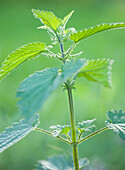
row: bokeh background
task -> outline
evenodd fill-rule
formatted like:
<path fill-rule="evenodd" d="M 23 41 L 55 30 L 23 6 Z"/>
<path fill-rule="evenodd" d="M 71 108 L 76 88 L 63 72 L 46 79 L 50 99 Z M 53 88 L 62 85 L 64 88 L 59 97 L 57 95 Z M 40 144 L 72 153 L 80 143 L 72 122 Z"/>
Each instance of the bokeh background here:
<path fill-rule="evenodd" d="M 34 18 L 31 11 L 32 8 L 37 9 L 50 10 L 54 12 L 58 17 L 62 18 L 74 9 L 75 11 L 72 17 L 66 27 L 74 27 L 78 30 L 87 27 L 102 23 L 119 22 L 125 22 L 125 0 L 20 0 L 4 0 L 0 0 L 0 64 L 4 60 L 7 55 L 17 48 L 30 42 L 40 41 L 45 42 L 48 46 L 51 42 L 45 30 L 37 30 L 36 28 L 41 25 L 40 21 Z M 112 77 L 113 86 L 112 89 L 105 88 L 95 83 L 91 83 L 84 79 L 77 79 L 76 86 L 77 90 L 73 92 L 76 116 L 76 122 L 89 119 L 97 118 L 96 122 L 97 128 L 101 128 L 105 126 L 104 121 L 106 118 L 106 112 L 112 109 L 121 109 L 125 110 L 125 34 L 125 30 L 115 30 L 101 33 L 88 38 L 83 41 L 77 46 L 76 51 L 84 51 L 81 57 L 90 59 L 97 58 L 110 58 L 115 60 L 115 63 L 113 64 Z M 34 164 L 38 161 L 36 160 L 45 159 L 49 156 L 57 155 L 63 152 L 69 153 L 71 150 L 70 146 L 47 135 L 36 132 L 33 132 L 25 138 L 4 152 L 0 154 L 0 170 L 30 170 L 34 168 Z M 40 56 L 40 57 L 25 63 L 19 67 L 11 74 L 7 78 L 0 82 L 0 131 L 3 131 L 5 127 L 10 126 L 14 121 L 18 121 L 22 116 L 17 112 L 17 107 L 16 90 L 19 86 L 19 82 L 26 78 L 29 75 L 37 71 L 54 66 L 59 67 L 62 63 L 54 59 L 50 59 L 44 56 Z M 87 157 L 91 163 L 96 160 L 105 170 L 123 170 L 125 167 L 125 142 L 112 132 L 109 130 L 83 143 L 79 147 L 79 152 L 80 158 Z M 39 111 L 41 123 L 39 127 L 47 129 L 52 125 L 61 124 L 61 125 L 70 123 L 66 92 L 62 92 L 60 87 L 56 92 L 55 91 L 45 103 L 43 109 Z M 54 49 L 59 50 L 58 46 Z"/>

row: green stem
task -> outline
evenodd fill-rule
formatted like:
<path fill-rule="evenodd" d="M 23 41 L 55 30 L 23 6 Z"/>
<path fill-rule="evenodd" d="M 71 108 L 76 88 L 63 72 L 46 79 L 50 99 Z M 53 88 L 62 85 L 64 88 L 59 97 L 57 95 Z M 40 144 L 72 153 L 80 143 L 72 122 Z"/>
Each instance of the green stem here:
<path fill-rule="evenodd" d="M 58 40 L 60 46 L 60 50 L 62 55 L 63 62 L 65 63 L 64 56 L 64 52 L 63 45 L 59 36 L 55 30 L 55 33 Z"/>
<path fill-rule="evenodd" d="M 54 137 L 52 133 L 46 130 L 38 128 L 36 128 L 33 130 L 45 133 Z M 59 136 L 57 136 L 55 137 L 69 144 L 71 144 L 69 141 Z"/>
<path fill-rule="evenodd" d="M 77 146 L 78 144 L 76 142 L 76 135 L 75 122 L 74 109 L 73 105 L 72 90 L 70 86 L 71 85 L 66 84 L 66 85 L 68 92 L 69 105 L 70 109 L 70 114 L 71 124 L 72 138 L 73 154 L 73 158 L 75 170 L 79 170 L 79 165 L 78 150 Z M 59 36 L 55 30 L 55 33 L 57 37 L 59 43 L 62 56 L 63 62 L 64 63 L 66 62 L 65 55 L 64 57 L 64 52 L 63 45 Z"/>
<path fill-rule="evenodd" d="M 78 143 L 79 144 L 92 137 L 108 129 L 108 127 L 105 127 L 101 129 L 93 133 L 92 133 L 89 135 L 85 137 L 76 143 Z"/>
<path fill-rule="evenodd" d="M 76 139 L 76 135 L 75 122 L 74 109 L 73 104 L 72 89 L 68 86 L 67 85 L 68 95 L 69 102 L 70 112 L 71 126 L 72 138 L 73 152 L 73 158 L 75 170 L 79 170 L 79 164 L 78 149 Z"/>

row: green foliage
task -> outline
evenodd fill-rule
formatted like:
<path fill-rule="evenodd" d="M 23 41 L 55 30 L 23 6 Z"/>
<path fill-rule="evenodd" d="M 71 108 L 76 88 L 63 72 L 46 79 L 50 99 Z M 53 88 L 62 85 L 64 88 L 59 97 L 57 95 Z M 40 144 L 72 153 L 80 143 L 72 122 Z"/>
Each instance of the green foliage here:
<path fill-rule="evenodd" d="M 65 81 L 70 78 L 76 75 L 81 69 L 82 68 L 83 68 L 86 62 L 86 60 L 84 59 L 76 59 L 78 60 L 73 59 L 72 60 L 68 62 L 61 66 L 62 77 L 64 81 Z"/>
<path fill-rule="evenodd" d="M 87 28 L 89 29 L 84 29 L 75 33 L 74 33 L 70 35 L 70 39 L 76 43 L 94 34 L 100 32 L 107 30 L 114 29 L 125 28 L 125 23 L 109 23 L 107 24 L 101 24 L 93 27 Z"/>
<path fill-rule="evenodd" d="M 63 154 L 64 155 L 59 155 L 57 158 L 57 156 L 49 158 L 46 162 L 46 160 L 42 160 L 38 161 L 38 164 L 37 164 L 35 169 L 33 170 L 72 170 L 74 169 L 73 165 L 73 161 L 71 156 Z M 82 158 L 81 160 L 80 158 L 79 165 L 80 163 L 80 168 L 81 170 L 87 166 L 88 166 L 89 162 L 90 161 L 86 158 Z"/>
<path fill-rule="evenodd" d="M 61 19 L 56 17 L 52 12 L 36 10 L 33 9 L 32 11 L 35 17 L 40 19 L 40 21 L 45 25 L 43 26 L 38 27 L 38 29 L 47 29 L 48 31 L 48 33 L 52 42 L 52 44 L 58 44 L 58 41 L 60 41 L 64 42 L 68 40 L 69 38 L 69 34 L 76 32 L 74 28 L 70 28 L 66 30 L 65 31 L 65 27 L 68 21 L 72 15 L 74 11 L 71 11 L 62 21 Z"/>
<path fill-rule="evenodd" d="M 111 66 L 113 62 L 113 60 L 107 59 L 99 59 L 95 60 L 88 60 L 86 66 L 84 67 L 83 68 L 78 75 L 78 77 L 84 77 L 89 80 L 92 81 L 99 83 L 105 86 L 106 87 L 111 87 L 111 68 L 112 70 Z"/>
<path fill-rule="evenodd" d="M 113 130 L 117 135 L 118 133 L 120 137 L 124 140 L 125 140 L 125 112 L 121 111 L 123 110 L 116 111 L 118 110 L 112 111 L 114 110 L 110 111 L 107 113 L 108 119 L 106 120 L 106 124 L 109 129 L 113 129 Z"/>
<path fill-rule="evenodd" d="M 59 70 L 56 68 L 49 68 L 42 71 L 37 72 L 34 74 L 30 76 L 22 82 L 18 90 L 17 91 L 17 97 L 21 98 L 20 99 L 18 103 L 20 106 L 20 112 L 21 112 L 26 116 L 30 118 L 32 115 L 33 114 L 37 112 L 43 104 L 43 103 L 57 87 L 63 83 L 68 79 L 76 74 L 82 68 L 85 63 L 85 60 L 81 59 L 76 59 L 78 60 L 72 60 L 62 65 L 61 68 L 60 73 Z"/>
<path fill-rule="evenodd" d="M 73 146 L 73 162 L 71 157 L 67 159 L 64 155 L 48 159 L 47 161 L 41 160 L 36 167 L 37 170 L 40 169 L 68 170 L 75 169 L 84 169 L 89 163 L 88 159 L 84 158 L 79 161 L 78 154 L 77 145 L 86 140 L 108 129 L 113 129 L 115 133 L 118 133 L 121 138 L 125 140 L 125 112 L 119 111 L 111 111 L 107 113 L 109 119 L 105 121 L 107 126 L 101 129 L 88 135 L 81 139 L 83 132 L 88 131 L 94 131 L 96 127 L 93 123 L 95 119 L 79 122 L 77 126 L 75 126 L 75 119 L 73 102 L 72 91 L 75 87 L 74 86 L 76 77 L 84 77 L 89 80 L 95 82 L 99 83 L 106 87 L 111 87 L 111 66 L 114 60 L 106 59 L 89 60 L 83 59 L 70 59 L 73 57 L 75 58 L 82 53 L 72 54 L 72 53 L 78 42 L 96 33 L 106 30 L 116 29 L 121 28 L 125 28 L 125 23 L 121 23 L 103 24 L 97 26 L 82 30 L 77 32 L 74 28 L 69 28 L 65 30 L 65 26 L 72 15 L 74 11 L 69 14 L 62 20 L 56 17 L 52 12 L 36 10 L 33 9 L 32 11 L 35 17 L 40 19 L 40 20 L 44 26 L 38 27 L 43 29 L 47 29 L 52 42 L 52 44 L 58 44 L 60 48 L 60 53 L 55 53 L 49 50 L 50 46 L 46 47 L 44 43 L 39 42 L 31 43 L 22 47 L 21 47 L 8 56 L 6 60 L 4 61 L 0 70 L 0 80 L 3 78 L 19 65 L 25 61 L 33 58 L 41 54 L 45 55 L 49 57 L 56 58 L 64 62 L 60 69 L 56 68 L 48 68 L 44 70 L 36 72 L 32 75 L 31 75 L 21 83 L 19 88 L 17 91 L 17 97 L 20 98 L 18 103 L 19 107 L 19 111 L 24 115 L 26 119 L 18 122 L 20 123 L 14 123 L 12 127 L 7 128 L 6 131 L 0 134 L 0 152 L 2 152 L 9 147 L 24 137 L 33 130 L 39 131 L 55 137 Z M 60 85 L 68 91 L 68 95 L 70 112 L 71 125 L 58 125 L 49 127 L 54 130 L 52 133 L 43 129 L 36 128 L 39 123 L 38 116 L 36 113 L 42 106 L 45 100 L 50 96 L 53 91 L 57 89 Z M 71 40 L 75 42 L 65 51 L 64 44 L 66 40 Z M 63 138 L 60 134 L 65 135 L 68 139 Z M 68 134 L 71 132 L 71 135 Z"/>
<path fill-rule="evenodd" d="M 72 15 L 74 11 L 75 10 L 72 11 L 65 17 L 64 18 L 62 21 L 63 26 L 65 27 L 65 26 Z"/>
<path fill-rule="evenodd" d="M 39 122 L 39 116 L 38 114 L 34 114 L 31 120 L 29 121 L 27 121 L 23 119 L 18 122 L 20 123 L 13 123 L 12 127 L 9 127 L 5 129 L 6 130 L 1 133 L 0 134 L 0 153 L 7 149 L 8 148 L 19 141 L 26 136 L 38 126 Z"/>
<path fill-rule="evenodd" d="M 37 72 L 34 74 L 30 76 L 22 82 L 21 83 L 20 87 L 17 92 L 17 97 L 20 97 L 20 101 L 18 103 L 20 106 L 20 111 L 25 115 L 30 118 L 35 112 L 39 110 L 40 106 L 42 106 L 43 103 L 49 96 L 52 92 L 55 88 L 56 89 L 60 82 L 57 80 L 58 74 L 58 69 L 56 68 L 49 68 L 51 69 L 46 69 L 42 71 Z"/>
<path fill-rule="evenodd" d="M 35 17 L 40 19 L 40 21 L 45 25 L 40 28 L 47 29 L 51 29 L 55 31 L 62 25 L 64 29 L 65 27 L 65 26 L 68 21 L 72 15 L 72 13 L 75 11 L 73 11 L 70 13 L 62 20 L 61 19 L 56 17 L 54 14 L 54 13 L 46 11 L 41 10 L 43 11 L 32 9 L 32 11 Z"/>
<path fill-rule="evenodd" d="M 47 27 L 48 27 L 53 30 L 56 31 L 58 27 L 62 24 L 62 20 L 61 19 L 56 17 L 52 12 L 45 11 L 41 10 L 43 11 L 32 9 L 32 11 L 35 17 L 40 19 L 41 22 Z"/>
<path fill-rule="evenodd" d="M 47 49 L 45 43 L 37 42 L 33 42 L 35 43 L 30 43 L 19 48 L 10 54 L 2 64 L 2 67 L 0 69 L 0 80 L 6 76 L 8 74 L 14 69 L 18 66 L 25 61 L 33 58 L 39 55 L 43 52 L 47 51 Z"/>
<path fill-rule="evenodd" d="M 96 119 L 91 119 L 93 120 L 90 120 L 79 122 L 77 126 L 76 125 L 76 129 L 80 132 L 78 133 L 82 133 L 86 131 L 94 131 L 96 127 L 95 125 L 92 125 L 93 123 Z"/>
<path fill-rule="evenodd" d="M 51 170 L 49 169 L 54 170 L 71 170 L 72 168 L 73 163 L 72 158 L 71 156 L 68 156 L 64 154 L 62 155 L 61 155 L 49 158 L 48 158 L 47 162 L 46 160 L 42 160 L 38 161 L 38 165 L 37 163 L 36 168 L 35 170 Z"/>
<path fill-rule="evenodd" d="M 58 125 L 54 126 L 50 126 L 50 128 L 54 131 L 52 132 L 53 136 L 57 137 L 59 134 L 63 134 L 67 136 L 69 136 L 69 131 L 70 133 L 71 127 L 69 125 L 65 125 L 61 126 L 62 125 Z"/>

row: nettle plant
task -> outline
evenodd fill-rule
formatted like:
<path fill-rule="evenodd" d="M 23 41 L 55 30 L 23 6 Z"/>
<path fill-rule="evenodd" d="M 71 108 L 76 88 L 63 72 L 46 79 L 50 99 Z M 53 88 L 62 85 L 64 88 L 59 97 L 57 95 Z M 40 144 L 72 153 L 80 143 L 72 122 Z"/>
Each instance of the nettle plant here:
<path fill-rule="evenodd" d="M 43 25 L 38 29 L 46 29 L 50 37 L 52 42 L 52 46 L 46 46 L 46 44 L 42 42 L 36 42 L 30 43 L 19 48 L 10 54 L 2 64 L 0 71 L 0 81 L 5 77 L 13 70 L 19 65 L 23 63 L 24 61 L 32 59 L 40 55 L 44 55 L 51 58 L 55 58 L 62 61 L 62 65 L 60 69 L 56 68 L 48 68 L 44 70 L 36 72 L 21 82 L 19 87 L 17 91 L 17 97 L 19 97 L 19 112 L 21 112 L 24 118 L 17 123 L 15 123 L 10 127 L 6 128 L 4 132 L 0 133 L 0 153 L 20 140 L 30 133 L 32 131 L 36 131 L 45 133 L 71 145 L 73 153 L 73 159 L 67 157 L 63 155 L 57 157 L 49 158 L 47 161 L 43 160 L 38 162 L 35 169 L 51 169 L 58 170 L 62 169 L 69 170 L 73 169 L 78 170 L 88 166 L 89 162 L 87 158 L 83 158 L 79 160 L 78 149 L 78 145 L 92 137 L 106 130 L 111 129 L 117 134 L 125 141 L 125 113 L 121 110 L 118 111 L 114 110 L 107 112 L 107 120 L 105 121 L 106 125 L 104 128 L 95 131 L 96 127 L 93 123 L 94 123 L 95 119 L 80 122 L 76 125 L 73 102 L 72 90 L 76 88 L 74 87 L 77 77 L 84 78 L 90 81 L 98 83 L 106 87 L 111 87 L 111 66 L 114 60 L 108 59 L 99 59 L 91 60 L 80 58 L 79 57 L 82 52 L 73 55 L 73 50 L 81 41 L 90 36 L 99 32 L 121 28 L 125 28 L 125 23 L 118 23 L 102 24 L 92 27 L 78 31 L 74 28 L 70 28 L 66 29 L 66 25 L 73 12 L 73 11 L 69 14 L 63 19 L 57 18 L 52 12 L 36 10 L 33 9 L 32 11 L 35 17 L 39 19 Z M 51 126 L 51 131 L 44 130 L 37 127 L 39 124 L 39 114 L 36 113 L 42 106 L 45 100 L 49 97 L 51 93 L 59 87 L 60 86 L 67 91 L 68 95 L 70 119 L 70 125 L 59 125 Z M 56 53 L 52 52 L 52 47 L 57 44 L 58 44 L 60 48 L 60 52 Z M 71 41 L 71 45 L 68 49 L 64 49 L 64 43 L 67 41 Z M 90 135 L 85 136 L 84 132 L 90 132 Z"/>

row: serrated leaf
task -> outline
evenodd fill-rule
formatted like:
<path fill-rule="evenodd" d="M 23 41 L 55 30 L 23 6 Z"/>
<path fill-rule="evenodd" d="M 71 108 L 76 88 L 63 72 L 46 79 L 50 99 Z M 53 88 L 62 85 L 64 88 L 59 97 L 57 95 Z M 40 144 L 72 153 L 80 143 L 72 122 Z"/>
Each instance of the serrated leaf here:
<path fill-rule="evenodd" d="M 105 86 L 106 87 L 111 87 L 111 71 L 112 67 L 111 66 L 114 61 L 109 59 L 99 59 L 95 60 L 88 60 L 88 61 L 85 67 L 84 66 L 80 72 L 79 71 L 78 77 L 84 77 L 89 80 L 92 81 L 99 83 Z"/>
<path fill-rule="evenodd" d="M 114 110 L 110 111 L 107 113 L 106 113 L 108 117 L 108 118 L 105 123 L 106 123 L 106 124 L 109 129 L 113 129 L 114 132 L 118 134 L 119 134 L 120 137 L 124 140 L 125 140 L 125 112 L 121 111 L 123 110 L 116 111 L 118 110 L 112 111 Z"/>
<path fill-rule="evenodd" d="M 42 106 L 43 102 L 48 98 L 52 91 L 56 89 L 59 84 L 59 80 L 57 80 L 58 74 L 58 69 L 56 68 L 49 68 L 51 69 L 46 69 L 42 71 L 36 72 L 32 75 L 30 76 L 22 82 L 18 90 L 17 91 L 17 97 L 20 97 L 19 103 L 18 103 L 20 106 L 20 110 L 23 114 L 28 116 L 29 117 L 37 111 L 35 110 L 39 110 L 40 106 Z"/>
<path fill-rule="evenodd" d="M 75 10 L 72 11 L 65 17 L 64 18 L 62 21 L 62 23 L 64 26 L 65 28 L 65 26 L 72 15 L 74 11 Z"/>
<path fill-rule="evenodd" d="M 63 154 L 64 155 L 61 155 L 49 158 L 48 160 L 42 160 L 38 161 L 38 164 L 37 164 L 35 169 L 33 170 L 74 170 L 73 163 L 73 161 L 72 156 L 67 155 Z M 89 160 L 86 158 L 82 158 L 83 159 L 80 159 L 79 163 L 80 165 L 80 169 L 84 169 L 82 168 L 85 167 L 89 164 Z"/>
<path fill-rule="evenodd" d="M 61 155 L 53 157 L 48 158 L 48 160 L 42 160 L 38 161 L 38 165 L 37 163 L 35 170 L 72 170 L 73 168 L 73 164 L 72 157 L 64 154 L 62 155 Z"/>
<path fill-rule="evenodd" d="M 19 141 L 26 136 L 33 130 L 34 130 L 35 126 L 36 128 L 39 123 L 39 116 L 38 114 L 34 114 L 32 118 L 31 120 L 30 118 L 30 122 L 27 121 L 23 119 L 18 122 L 20 123 L 13 123 L 12 127 L 9 127 L 5 129 L 6 130 L 1 133 L 0 134 L 0 153 L 4 151 L 4 150 L 8 148 Z"/>
<path fill-rule="evenodd" d="M 93 123 L 96 119 L 91 119 L 93 120 L 90 120 L 79 122 L 77 126 L 76 127 L 77 130 L 81 133 L 83 133 L 85 131 L 94 131 L 96 127 L 95 125 L 92 125 Z"/>
<path fill-rule="evenodd" d="M 73 59 L 63 65 L 61 66 L 62 76 L 63 77 L 65 81 L 69 78 L 73 76 L 79 72 L 81 68 L 83 68 L 85 64 L 86 66 L 86 61 L 88 60 L 84 59 L 79 59 L 75 60 Z"/>
<path fill-rule="evenodd" d="M 46 26 L 50 28 L 55 31 L 56 31 L 58 27 L 62 24 L 62 20 L 61 19 L 56 17 L 54 14 L 54 13 L 47 11 L 42 11 L 44 10 L 41 11 L 37 9 L 38 10 L 32 9 L 32 11 L 35 17 L 40 19 L 41 22 Z"/>
<path fill-rule="evenodd" d="M 68 79 L 76 74 L 83 66 L 84 65 L 86 60 L 79 59 L 77 60 L 72 60 L 62 65 L 61 68 L 60 73 L 57 68 L 49 68 L 42 71 L 37 72 L 34 74 L 30 76 L 22 82 L 17 92 L 17 97 L 21 98 L 20 99 L 18 104 L 20 105 L 20 106 L 19 110 L 26 116 L 28 117 L 33 116 L 31 115 L 37 112 L 43 104 L 44 102 L 57 87 L 63 83 Z"/>
<path fill-rule="evenodd" d="M 10 54 L 2 64 L 2 67 L 0 69 L 0 80 L 6 76 L 8 74 L 14 69 L 18 66 L 25 61 L 33 58 L 41 54 L 42 52 L 47 51 L 46 46 L 44 43 L 38 42 L 33 42 L 35 43 L 30 43 L 19 48 Z"/>
<path fill-rule="evenodd" d="M 52 131 L 53 136 L 57 137 L 59 134 L 65 134 L 67 136 L 69 134 L 70 130 L 71 129 L 69 125 L 65 125 L 61 126 L 62 125 L 58 125 L 54 126 L 50 126 L 51 129 L 53 129 L 53 133 Z"/>
<path fill-rule="evenodd" d="M 76 43 L 94 34 L 100 32 L 107 30 L 108 30 L 114 29 L 125 28 L 125 23 L 109 23 L 107 24 L 101 24 L 93 27 L 87 28 L 89 29 L 84 29 L 75 33 L 74 33 L 70 35 L 70 39 L 72 40 Z"/>

